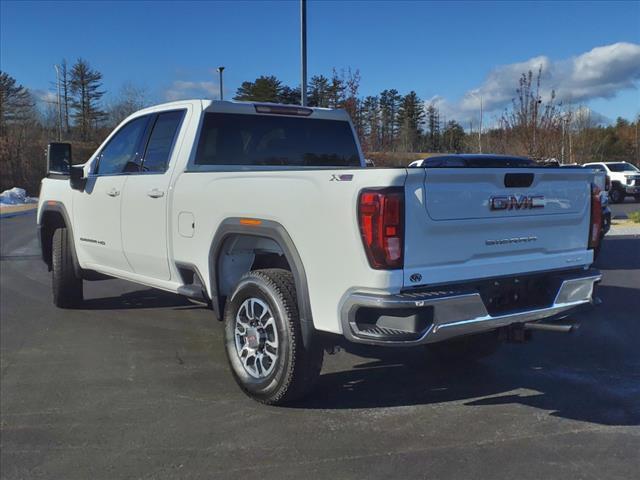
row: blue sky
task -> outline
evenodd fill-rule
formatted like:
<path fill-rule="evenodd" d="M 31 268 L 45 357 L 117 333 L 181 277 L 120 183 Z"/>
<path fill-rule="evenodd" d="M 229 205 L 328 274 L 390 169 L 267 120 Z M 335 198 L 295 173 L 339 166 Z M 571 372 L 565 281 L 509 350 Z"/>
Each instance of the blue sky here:
<path fill-rule="evenodd" d="M 467 121 L 475 116 L 481 94 L 489 117 L 498 115 L 513 95 L 520 70 L 545 66 L 545 94 L 551 87 L 559 91 L 566 102 L 585 104 L 606 117 L 634 117 L 640 110 L 640 2 L 390 2 L 378 1 L 342 2 L 308 1 L 309 74 L 330 74 L 332 67 L 359 69 L 362 77 L 361 92 L 367 96 L 392 87 L 404 93 L 414 89 L 423 99 L 435 101 L 446 115 Z M 16 2 L 0 1 L 0 68 L 40 95 L 51 89 L 56 75 L 52 65 L 64 58 L 71 62 L 81 56 L 103 73 L 105 90 L 115 94 L 126 81 L 147 88 L 149 100 L 158 102 L 173 98 L 212 97 L 217 93 L 216 65 L 225 65 L 225 96 L 231 97 L 240 83 L 262 74 L 273 74 L 290 85 L 299 84 L 299 10 L 298 1 L 198 2 Z"/>

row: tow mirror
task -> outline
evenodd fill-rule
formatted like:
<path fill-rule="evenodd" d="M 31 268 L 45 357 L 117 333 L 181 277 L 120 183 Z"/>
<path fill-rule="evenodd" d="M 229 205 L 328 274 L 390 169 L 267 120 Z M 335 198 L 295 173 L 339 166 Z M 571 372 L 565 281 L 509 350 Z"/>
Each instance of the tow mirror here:
<path fill-rule="evenodd" d="M 70 185 L 72 189 L 76 190 L 83 191 L 86 183 L 86 177 L 84 177 L 84 165 L 72 165 L 70 168 Z"/>
<path fill-rule="evenodd" d="M 48 144 L 47 149 L 47 174 L 62 175 L 70 175 L 70 168 L 72 164 L 72 151 L 71 144 L 67 143 L 53 142 Z"/>

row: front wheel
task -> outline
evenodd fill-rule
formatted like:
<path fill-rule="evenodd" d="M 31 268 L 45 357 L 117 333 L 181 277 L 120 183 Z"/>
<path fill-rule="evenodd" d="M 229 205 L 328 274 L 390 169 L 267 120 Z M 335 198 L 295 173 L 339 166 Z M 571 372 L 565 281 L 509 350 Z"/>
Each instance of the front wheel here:
<path fill-rule="evenodd" d="M 318 377 L 322 366 L 323 354 L 322 346 L 312 340 L 311 345 L 304 345 L 299 317 L 294 279 L 290 271 L 279 269 L 265 269 L 248 272 L 242 277 L 225 307 L 224 313 L 225 331 L 224 337 L 226 354 L 235 380 L 247 395 L 260 402 L 273 405 L 286 403 L 301 398 L 310 391 Z"/>
<path fill-rule="evenodd" d="M 612 203 L 620 203 L 624 201 L 625 195 L 623 191 L 619 188 L 614 188 L 610 191 L 609 196 L 609 198 Z"/>
<path fill-rule="evenodd" d="M 52 279 L 53 301 L 56 306 L 60 308 L 69 308 L 74 307 L 81 303 L 83 299 L 83 280 L 76 275 L 73 258 L 73 246 L 71 240 L 70 233 L 67 228 L 60 228 L 54 231 L 52 242 Z"/>

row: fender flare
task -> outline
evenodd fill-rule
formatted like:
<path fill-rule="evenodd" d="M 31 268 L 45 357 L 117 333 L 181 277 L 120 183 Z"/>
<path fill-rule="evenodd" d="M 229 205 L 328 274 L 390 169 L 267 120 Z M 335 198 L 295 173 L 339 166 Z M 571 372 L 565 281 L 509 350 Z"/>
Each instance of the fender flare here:
<path fill-rule="evenodd" d="M 38 221 L 38 225 L 39 233 L 38 237 L 40 244 L 43 259 L 44 261 L 44 251 L 42 227 L 43 227 L 42 222 L 46 213 L 51 212 L 59 213 L 62 217 L 66 227 L 69 231 L 72 250 L 72 259 L 76 275 L 80 278 L 82 278 L 82 270 L 79 264 L 76 251 L 72 224 L 71 222 L 65 206 L 61 202 L 55 201 L 54 203 L 46 202 L 44 206 L 42 207 Z"/>
<path fill-rule="evenodd" d="M 209 253 L 209 270 L 212 306 L 218 318 L 222 320 L 222 307 L 218 292 L 217 264 L 225 241 L 230 235 L 246 235 L 267 238 L 276 242 L 281 248 L 293 274 L 296 289 L 299 315 L 304 346 L 310 345 L 314 331 L 307 280 L 303 263 L 293 241 L 285 228 L 279 223 L 274 221 L 258 219 L 261 223 L 248 225 L 240 223 L 240 217 L 230 217 L 221 222 L 212 240 Z"/>

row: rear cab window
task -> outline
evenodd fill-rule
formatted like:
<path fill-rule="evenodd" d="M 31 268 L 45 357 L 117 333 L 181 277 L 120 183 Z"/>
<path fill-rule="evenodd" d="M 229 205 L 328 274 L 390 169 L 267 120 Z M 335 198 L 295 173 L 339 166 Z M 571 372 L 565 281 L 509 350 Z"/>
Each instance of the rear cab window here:
<path fill-rule="evenodd" d="M 179 110 L 175 111 L 169 111 L 160 113 L 156 116 L 146 148 L 142 164 L 141 171 L 145 173 L 163 173 L 167 170 L 170 158 L 179 129 L 185 114 L 185 110 Z"/>
<path fill-rule="evenodd" d="M 195 160 L 195 167 L 210 166 L 222 166 L 249 169 L 253 167 L 284 166 L 289 167 L 360 167 L 360 156 L 350 123 L 346 121 L 283 116 L 221 113 L 210 112 L 205 114 L 200 134 Z"/>

